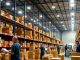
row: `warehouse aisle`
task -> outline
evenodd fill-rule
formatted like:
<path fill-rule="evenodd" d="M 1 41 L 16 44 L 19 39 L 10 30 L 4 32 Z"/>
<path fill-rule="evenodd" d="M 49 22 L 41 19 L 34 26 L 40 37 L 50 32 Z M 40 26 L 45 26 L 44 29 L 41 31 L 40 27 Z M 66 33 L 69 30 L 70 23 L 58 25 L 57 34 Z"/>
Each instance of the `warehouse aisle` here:
<path fill-rule="evenodd" d="M 69 58 L 65 57 L 65 60 L 71 60 L 71 58 Z"/>

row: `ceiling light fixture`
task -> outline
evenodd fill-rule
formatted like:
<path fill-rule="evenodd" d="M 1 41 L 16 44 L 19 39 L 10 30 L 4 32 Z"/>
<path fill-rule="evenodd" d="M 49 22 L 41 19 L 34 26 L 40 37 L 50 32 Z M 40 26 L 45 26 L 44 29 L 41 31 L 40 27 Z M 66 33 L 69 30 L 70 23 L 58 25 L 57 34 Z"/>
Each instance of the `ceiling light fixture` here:
<path fill-rule="evenodd" d="M 62 24 L 64 22 L 61 21 L 60 23 Z"/>
<path fill-rule="evenodd" d="M 75 14 L 76 13 L 72 12 L 71 11 L 70 16 L 74 16 Z"/>
<path fill-rule="evenodd" d="M 52 9 L 55 9 L 55 6 L 52 6 Z"/>
<path fill-rule="evenodd" d="M 23 13 L 20 9 L 20 11 L 18 11 L 18 14 L 22 14 Z"/>
<path fill-rule="evenodd" d="M 10 6 L 12 4 L 10 2 L 6 2 L 6 6 Z"/>
<path fill-rule="evenodd" d="M 74 24 L 72 22 L 71 26 L 72 32 L 74 29 Z"/>
<path fill-rule="evenodd" d="M 34 24 L 36 22 L 34 19 Z"/>
<path fill-rule="evenodd" d="M 60 15 L 57 15 L 57 17 L 60 17 Z"/>
<path fill-rule="evenodd" d="M 74 3 L 76 1 L 74 0 L 70 0 L 70 3 Z"/>
<path fill-rule="evenodd" d="M 30 10 L 31 8 L 31 6 L 27 6 L 27 9 Z"/>
<path fill-rule="evenodd" d="M 12 10 L 14 10 L 14 7 L 12 7 Z M 16 7 L 15 10 L 17 10 Z"/>
<path fill-rule="evenodd" d="M 39 16 L 42 17 L 42 15 Z"/>

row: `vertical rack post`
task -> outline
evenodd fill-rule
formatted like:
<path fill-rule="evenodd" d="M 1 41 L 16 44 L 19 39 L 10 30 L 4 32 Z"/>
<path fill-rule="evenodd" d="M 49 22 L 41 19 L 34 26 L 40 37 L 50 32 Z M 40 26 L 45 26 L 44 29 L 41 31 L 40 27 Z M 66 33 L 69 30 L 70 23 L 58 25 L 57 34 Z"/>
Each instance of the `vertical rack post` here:
<path fill-rule="evenodd" d="M 16 22 L 16 0 L 14 0 L 14 11 L 13 18 Z M 16 23 L 14 23 L 13 28 L 13 33 L 15 36 L 16 32 Z"/>
<path fill-rule="evenodd" d="M 33 14 L 32 18 L 33 16 L 33 21 L 32 25 L 33 29 L 32 34 L 33 38 L 33 42 L 31 43 L 34 43 L 34 1 L 32 5 L 33 9 Z"/>
<path fill-rule="evenodd" d="M 40 38 L 39 27 L 39 8 L 38 11 L 38 41 L 40 41 L 39 38 Z M 38 2 L 39 2 L 39 1 L 38 0 Z M 39 46 L 40 46 L 40 45 L 39 44 Z"/>
<path fill-rule="evenodd" d="M 25 38 L 26 32 L 26 25 L 25 27 L 26 23 L 26 0 L 24 0 L 24 37 L 25 49 L 26 47 L 26 42 Z M 25 50 L 26 52 L 26 49 Z"/>
<path fill-rule="evenodd" d="M 44 23 L 43 18 L 43 13 L 42 16 L 42 34 L 43 34 L 44 29 L 43 26 L 43 21 Z M 45 35 L 42 35 L 42 41 L 43 41 L 43 36 Z"/>

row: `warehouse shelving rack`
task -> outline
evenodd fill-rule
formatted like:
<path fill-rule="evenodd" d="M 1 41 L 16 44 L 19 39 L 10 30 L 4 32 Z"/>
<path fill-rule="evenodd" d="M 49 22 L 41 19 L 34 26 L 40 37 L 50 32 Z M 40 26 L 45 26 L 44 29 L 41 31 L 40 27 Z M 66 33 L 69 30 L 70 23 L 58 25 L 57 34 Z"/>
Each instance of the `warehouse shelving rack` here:
<path fill-rule="evenodd" d="M 16 0 L 13 1 L 14 2 L 14 15 L 13 15 L 14 19 L 10 19 L 3 16 L 0 14 L 0 21 L 5 23 L 5 22 L 10 24 L 13 25 L 13 34 L 11 35 L 12 34 L 0 33 L 0 37 L 4 38 L 4 39 L 12 40 L 12 37 L 15 36 L 15 30 L 16 30 L 16 26 L 18 26 L 24 29 L 24 37 L 21 37 L 21 36 L 17 36 L 19 40 L 21 40 L 25 42 L 26 41 L 26 42 L 32 42 L 32 43 L 43 43 L 43 44 L 48 44 L 48 45 L 56 45 L 59 44 L 59 45 L 63 45 L 63 42 L 60 40 L 55 39 L 54 37 L 51 37 L 44 34 L 43 34 L 43 31 L 44 29 L 43 29 L 43 22 L 44 22 L 44 19 L 42 18 L 42 29 L 43 29 L 42 31 L 42 33 L 39 32 L 39 22 L 38 22 L 38 31 L 36 31 L 34 30 L 34 23 L 33 23 L 33 28 L 30 28 L 25 26 L 25 23 L 26 23 L 26 17 L 25 17 L 27 13 L 26 13 L 26 5 L 28 4 L 26 2 L 28 2 L 28 1 L 24 0 L 24 9 L 23 9 L 24 10 L 24 24 L 18 23 L 18 22 L 17 23 L 15 18 L 16 17 Z M 34 32 L 35 31 L 36 33 L 38 33 L 38 38 L 39 38 L 39 34 L 48 38 L 52 41 L 54 40 L 55 42 L 48 42 L 46 41 L 47 42 L 39 41 L 39 40 L 34 40 L 34 34 L 33 34 Z M 27 39 L 27 38 L 25 38 L 25 30 L 31 30 L 33 32 L 32 35 L 33 35 L 33 39 Z M 39 18 L 39 13 L 41 13 L 38 8 L 38 9 L 37 13 L 38 12 L 38 18 Z M 35 7 L 34 4 L 32 3 L 33 9 Z M 34 13 L 34 10 L 33 10 L 33 18 L 34 18 L 34 14 L 36 14 Z M 5 47 L 5 48 L 10 48 L 10 47 Z M 42 37 L 42 40 L 43 40 L 43 37 Z M 2 8 L 0 8 L 2 10 Z M 44 15 L 42 14 L 42 16 Z M 33 20 L 34 21 L 34 19 Z M 30 1 L 29 1 L 30 2 Z M 46 19 L 45 19 L 46 20 Z M 52 26 L 52 25 L 51 25 Z M 48 26 L 49 27 L 49 26 Z M 0 47 L 1 48 L 1 47 Z M 3 47 L 2 47 L 3 48 Z M 23 47 L 24 48 L 24 47 Z M 27 47 L 26 48 L 27 48 Z"/>

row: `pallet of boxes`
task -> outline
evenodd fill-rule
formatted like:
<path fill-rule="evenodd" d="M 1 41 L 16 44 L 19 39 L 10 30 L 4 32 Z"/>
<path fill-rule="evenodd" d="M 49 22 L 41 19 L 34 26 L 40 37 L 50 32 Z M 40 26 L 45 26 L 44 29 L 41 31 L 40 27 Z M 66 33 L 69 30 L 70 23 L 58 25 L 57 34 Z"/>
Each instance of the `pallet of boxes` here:
<path fill-rule="evenodd" d="M 29 50 L 28 52 L 28 56 L 29 60 L 40 60 L 40 49 L 39 48 L 35 49 L 35 44 L 32 44 L 32 45 Z"/>

